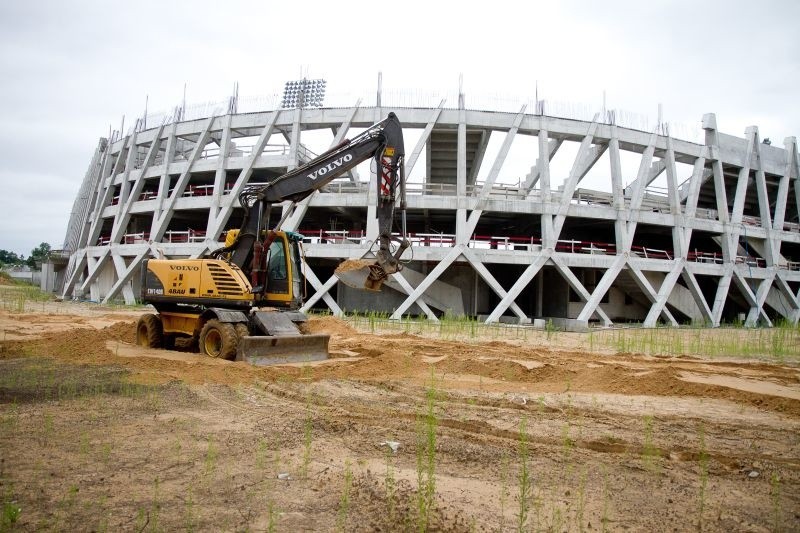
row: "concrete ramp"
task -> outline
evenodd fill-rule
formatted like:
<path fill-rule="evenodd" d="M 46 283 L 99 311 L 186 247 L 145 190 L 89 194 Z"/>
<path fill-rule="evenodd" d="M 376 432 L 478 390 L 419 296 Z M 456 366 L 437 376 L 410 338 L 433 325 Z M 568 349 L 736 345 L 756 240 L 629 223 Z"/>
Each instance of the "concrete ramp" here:
<path fill-rule="evenodd" d="M 420 298 L 429 306 L 443 312 L 448 312 L 455 316 L 464 316 L 464 307 L 461 289 L 453 285 L 437 280 L 428 289 Z M 425 279 L 426 275 L 406 267 L 400 272 L 413 287 L 416 287 Z M 399 283 L 390 276 L 384 283 L 384 285 L 405 295 Z"/>
<path fill-rule="evenodd" d="M 668 304 L 690 318 L 692 321 L 701 322 L 704 320 L 703 314 L 694 299 L 690 290 L 676 282 L 667 300 Z M 645 276 L 656 291 L 657 293 L 667 274 L 660 272 L 644 272 Z"/>
<path fill-rule="evenodd" d="M 703 321 L 703 316 L 700 309 L 688 288 L 676 283 L 673 288 L 667 300 L 668 304 L 690 318 L 692 321 Z M 651 307 L 652 303 L 633 280 L 630 274 L 623 276 L 619 276 L 617 280 L 617 286 L 623 290 L 638 303 L 647 309 Z M 645 276 L 657 293 L 666 276 L 665 273 L 660 272 L 644 271 Z"/>

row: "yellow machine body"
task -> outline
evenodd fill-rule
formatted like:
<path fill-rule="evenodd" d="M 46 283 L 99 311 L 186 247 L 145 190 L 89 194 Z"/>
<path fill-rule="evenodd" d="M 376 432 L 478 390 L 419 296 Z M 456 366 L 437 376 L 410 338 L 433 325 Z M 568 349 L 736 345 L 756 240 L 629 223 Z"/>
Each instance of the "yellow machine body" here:
<path fill-rule="evenodd" d="M 254 288 L 242 269 L 225 259 L 192 259 L 146 260 L 142 270 L 142 300 L 153 305 L 159 314 L 143 316 L 137 328 L 137 343 L 151 347 L 172 347 L 178 337 L 194 339 L 202 352 L 215 357 L 234 358 L 258 365 L 318 360 L 327 358 L 329 335 L 303 335 L 295 324 L 305 320 L 305 315 L 294 310 L 302 300 L 300 264 L 297 242 L 301 236 L 278 231 L 269 246 L 264 264 L 266 269 L 266 286 Z M 228 240 L 233 243 L 238 232 L 229 232 Z"/>
<path fill-rule="evenodd" d="M 220 259 L 155 259 L 147 260 L 143 269 L 142 290 L 142 300 L 158 307 L 164 304 L 183 304 L 210 307 L 245 308 L 266 306 L 287 307 L 301 300 L 300 290 L 299 259 L 285 232 L 277 232 L 269 248 L 267 262 L 267 285 L 263 293 L 255 294 L 250 282 L 242 270 L 236 265 Z M 235 235 L 231 237 L 230 231 L 227 240 L 235 239 Z"/>

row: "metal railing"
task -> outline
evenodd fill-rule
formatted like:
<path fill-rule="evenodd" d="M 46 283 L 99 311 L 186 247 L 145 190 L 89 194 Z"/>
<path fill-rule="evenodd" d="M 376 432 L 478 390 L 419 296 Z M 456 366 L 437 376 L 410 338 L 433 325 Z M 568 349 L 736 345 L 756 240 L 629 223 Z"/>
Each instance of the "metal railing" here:
<path fill-rule="evenodd" d="M 474 234 L 467 243 L 468 248 L 479 250 L 522 251 L 533 252 L 542 251 L 542 238 L 531 236 L 492 236 Z M 371 244 L 365 231 L 310 229 L 302 229 L 298 232 L 303 235 L 303 242 L 309 244 L 325 244 L 366 246 Z M 556 242 L 555 251 L 563 253 L 613 256 L 617 254 L 617 247 L 611 243 L 568 239 L 561 239 Z M 455 234 L 441 233 L 409 233 L 406 237 L 413 246 L 432 248 L 453 248 L 457 243 Z M 160 243 L 198 243 L 206 241 L 206 231 L 189 229 L 181 231 L 166 231 Z M 630 251 L 638 257 L 648 259 L 671 260 L 675 258 L 674 251 L 634 245 Z M 693 250 L 687 254 L 687 260 L 700 263 L 721 265 L 725 263 L 722 253 Z M 744 264 L 754 268 L 767 268 L 766 259 L 758 257 L 737 255 L 734 260 L 734 264 Z M 148 231 L 122 235 L 121 244 L 151 243 Z M 782 270 L 800 271 L 800 262 L 786 261 L 775 266 Z M 97 245 L 110 245 L 110 235 L 105 235 L 98 238 Z M 219 242 L 225 242 L 225 232 L 215 239 Z"/>

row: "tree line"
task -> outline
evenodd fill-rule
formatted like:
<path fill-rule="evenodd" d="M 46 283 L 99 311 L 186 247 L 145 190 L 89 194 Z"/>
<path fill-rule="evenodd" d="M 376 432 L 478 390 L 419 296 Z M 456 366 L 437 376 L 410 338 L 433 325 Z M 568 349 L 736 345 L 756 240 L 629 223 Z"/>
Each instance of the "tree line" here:
<path fill-rule="evenodd" d="M 42 263 L 47 260 L 51 250 L 51 245 L 43 241 L 41 244 L 32 250 L 29 256 L 26 259 L 23 254 L 18 255 L 14 252 L 0 249 L 0 269 L 9 266 L 22 266 L 26 265 L 33 269 L 40 268 Z"/>

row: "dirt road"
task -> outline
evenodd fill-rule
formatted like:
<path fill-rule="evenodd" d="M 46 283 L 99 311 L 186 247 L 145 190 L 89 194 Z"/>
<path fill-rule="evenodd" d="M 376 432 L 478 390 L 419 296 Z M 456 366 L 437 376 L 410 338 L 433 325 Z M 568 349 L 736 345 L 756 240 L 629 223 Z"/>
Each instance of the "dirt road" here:
<path fill-rule="evenodd" d="M 427 529 L 449 531 L 510 531 L 519 529 L 557 531 L 767 531 L 800 529 L 800 369 L 794 357 L 775 361 L 729 357 L 656 357 L 617 352 L 584 335 L 540 332 L 490 339 L 465 335 L 465 341 L 445 340 L 424 330 L 360 332 L 346 322 L 330 317 L 312 319 L 309 330 L 331 332 L 332 359 L 312 365 L 263 368 L 205 358 L 193 353 L 143 349 L 132 344 L 136 311 L 72 304 L 45 303 L 21 313 L 0 310 L 0 471 L 5 509 L 20 530 L 165 530 L 390 531 Z"/>

